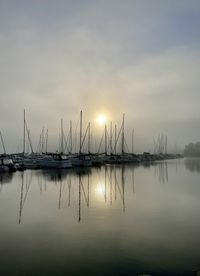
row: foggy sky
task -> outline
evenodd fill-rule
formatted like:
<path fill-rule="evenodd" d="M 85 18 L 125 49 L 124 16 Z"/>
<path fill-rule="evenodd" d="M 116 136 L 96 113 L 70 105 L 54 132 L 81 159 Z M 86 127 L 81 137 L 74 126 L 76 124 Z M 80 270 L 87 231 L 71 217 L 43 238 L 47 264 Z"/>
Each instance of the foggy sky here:
<path fill-rule="evenodd" d="M 83 110 L 85 126 L 90 119 L 98 136 L 104 131 L 96 126 L 94 121 L 97 114 L 104 111 L 114 123 L 120 124 L 125 112 L 126 136 L 130 145 L 131 128 L 135 128 L 135 147 L 137 151 L 153 150 L 153 139 L 160 133 L 167 135 L 170 149 L 183 148 L 186 143 L 200 140 L 200 80 L 200 0 L 170 0 L 166 1 L 154 0 L 70 0 L 42 0 L 0 0 L 0 129 L 3 134 L 7 151 L 15 151 L 22 141 L 23 125 L 23 109 L 26 108 L 27 122 L 30 129 L 34 145 L 38 142 L 39 134 L 43 126 L 49 129 L 49 139 L 52 149 L 57 147 L 60 124 L 60 118 L 64 119 L 66 133 L 71 119 L 76 123 L 81 109 Z M 0 143 L 0 153 L 2 148 Z"/>

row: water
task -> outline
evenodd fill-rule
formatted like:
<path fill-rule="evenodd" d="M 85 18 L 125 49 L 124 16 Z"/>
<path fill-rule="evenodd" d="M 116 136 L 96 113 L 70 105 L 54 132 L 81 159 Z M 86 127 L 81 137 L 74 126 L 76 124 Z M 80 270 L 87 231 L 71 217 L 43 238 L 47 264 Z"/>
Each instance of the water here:
<path fill-rule="evenodd" d="M 109 166 L 98 169 L 93 168 L 88 171 L 42 171 L 42 170 L 19 172 L 9 175 L 0 175 L 0 275 L 138 275 L 142 274 L 161 275 L 196 275 L 200 269 L 200 222 L 199 218 L 200 204 L 200 159 L 182 159 L 156 163 L 148 166 Z"/>

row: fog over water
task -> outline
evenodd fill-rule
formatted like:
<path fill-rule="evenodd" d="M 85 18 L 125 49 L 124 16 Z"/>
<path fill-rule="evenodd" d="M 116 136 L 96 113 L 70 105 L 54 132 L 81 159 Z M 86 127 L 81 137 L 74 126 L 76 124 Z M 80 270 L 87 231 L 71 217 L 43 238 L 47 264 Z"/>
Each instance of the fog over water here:
<path fill-rule="evenodd" d="M 49 129 L 49 145 L 52 150 L 57 148 L 60 123 L 60 118 L 64 119 L 66 132 L 71 118 L 77 124 L 80 109 L 83 109 L 85 126 L 90 119 L 97 136 L 101 136 L 103 129 L 94 125 L 97 114 L 104 112 L 114 123 L 121 124 L 123 111 L 126 115 L 126 136 L 130 146 L 131 128 L 135 128 L 135 151 L 153 150 L 153 138 L 157 138 L 158 134 L 162 133 L 168 136 L 169 150 L 180 150 L 191 141 L 198 141 L 200 137 L 200 111 L 199 107 L 200 97 L 199 89 L 200 57 L 200 2 L 196 0 L 168 1 L 121 1 L 117 0 L 101 1 L 61 1 L 47 1 L 0 0 L 0 104 L 0 129 L 4 136 L 7 151 L 16 151 L 20 146 L 23 128 L 23 107 L 27 112 L 27 119 L 34 145 L 36 146 L 43 126 Z"/>

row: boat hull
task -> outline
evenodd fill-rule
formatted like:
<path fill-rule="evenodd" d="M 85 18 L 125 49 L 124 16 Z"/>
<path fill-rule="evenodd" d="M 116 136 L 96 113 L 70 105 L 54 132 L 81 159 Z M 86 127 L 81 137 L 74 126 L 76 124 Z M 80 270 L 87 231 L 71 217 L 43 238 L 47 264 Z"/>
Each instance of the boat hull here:
<path fill-rule="evenodd" d="M 91 167 L 92 165 L 92 161 L 90 157 L 89 156 L 85 156 L 79 155 L 81 156 L 77 156 L 71 157 L 72 166 L 75 167 Z"/>

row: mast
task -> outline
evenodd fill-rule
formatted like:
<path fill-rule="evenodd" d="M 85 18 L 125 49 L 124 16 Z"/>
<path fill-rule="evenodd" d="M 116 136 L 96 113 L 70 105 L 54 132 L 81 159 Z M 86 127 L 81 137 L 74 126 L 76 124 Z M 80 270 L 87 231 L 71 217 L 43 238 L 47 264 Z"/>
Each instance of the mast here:
<path fill-rule="evenodd" d="M 41 154 L 43 152 L 44 142 L 44 132 L 45 128 L 43 127 L 41 135 Z"/>
<path fill-rule="evenodd" d="M 124 119 L 125 115 L 123 114 L 122 128 L 122 136 L 121 147 L 121 151 L 122 155 L 125 153 L 124 148 L 125 139 L 124 134 Z"/>
<path fill-rule="evenodd" d="M 29 148 L 30 142 L 29 144 L 29 139 L 28 137 L 27 143 L 26 150 L 29 155 Z M 27 134 L 29 135 L 29 130 L 27 130 Z"/>
<path fill-rule="evenodd" d="M 63 153 L 63 119 L 61 119 L 61 153 Z"/>
<path fill-rule="evenodd" d="M 5 155 L 6 153 L 3 137 L 1 131 L 0 130 L 0 135 L 3 148 L 4 152 Z"/>
<path fill-rule="evenodd" d="M 90 151 L 91 153 L 93 149 L 94 152 L 93 143 L 93 134 L 90 128 Z M 95 147 L 96 149 L 96 146 Z"/>
<path fill-rule="evenodd" d="M 117 125 L 115 123 L 115 135 L 114 133 L 115 137 L 115 148 L 114 146 L 115 151 L 115 155 L 116 155 L 116 151 L 117 151 L 116 147 L 117 139 Z"/>
<path fill-rule="evenodd" d="M 107 155 L 107 127 L 105 123 L 105 155 Z"/>
<path fill-rule="evenodd" d="M 82 148 L 82 109 L 80 112 L 80 145 L 79 154 L 81 154 Z"/>
<path fill-rule="evenodd" d="M 70 119 L 70 154 L 72 154 L 72 122 Z"/>
<path fill-rule="evenodd" d="M 45 136 L 46 140 L 45 147 L 46 145 L 45 152 L 47 153 L 48 139 L 48 128 L 46 131 L 46 138 Z"/>
<path fill-rule="evenodd" d="M 27 129 L 28 141 L 28 147 L 30 145 L 31 150 L 31 154 L 35 153 L 33 152 L 33 148 L 30 135 L 30 131 L 31 130 Z M 28 151 L 29 153 L 29 150 Z"/>
<path fill-rule="evenodd" d="M 111 120 L 110 127 L 110 154 L 112 154 L 113 153 L 112 148 L 112 122 Z"/>
<path fill-rule="evenodd" d="M 167 154 L 167 136 L 165 136 L 165 154 Z"/>
<path fill-rule="evenodd" d="M 91 149 L 91 132 L 90 127 L 90 123 L 89 121 L 88 130 L 88 153 L 90 153 Z"/>
<path fill-rule="evenodd" d="M 24 123 L 23 136 L 23 156 L 25 153 L 25 137 L 26 127 L 26 123 L 25 112 L 25 108 L 24 110 Z"/>
<path fill-rule="evenodd" d="M 132 154 L 134 154 L 134 127 L 132 130 Z"/>

